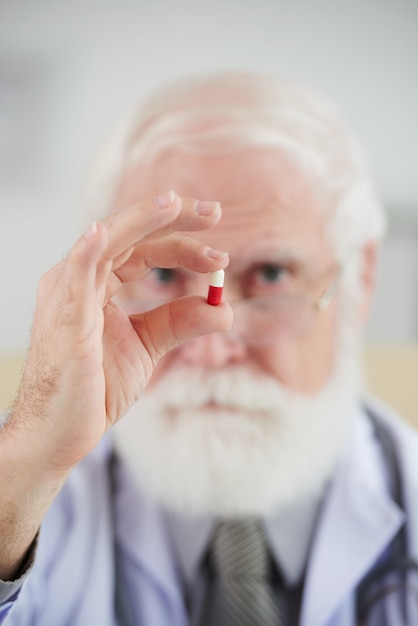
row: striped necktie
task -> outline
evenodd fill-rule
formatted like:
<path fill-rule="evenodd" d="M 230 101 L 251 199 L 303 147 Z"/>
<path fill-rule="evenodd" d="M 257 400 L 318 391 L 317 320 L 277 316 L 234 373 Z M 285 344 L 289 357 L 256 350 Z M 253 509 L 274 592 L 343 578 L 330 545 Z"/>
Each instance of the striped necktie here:
<path fill-rule="evenodd" d="M 250 519 L 221 521 L 217 527 L 211 544 L 209 556 L 213 579 L 209 585 L 208 594 L 203 617 L 202 626 L 283 626 L 271 585 L 271 561 L 262 530 L 258 521 Z"/>

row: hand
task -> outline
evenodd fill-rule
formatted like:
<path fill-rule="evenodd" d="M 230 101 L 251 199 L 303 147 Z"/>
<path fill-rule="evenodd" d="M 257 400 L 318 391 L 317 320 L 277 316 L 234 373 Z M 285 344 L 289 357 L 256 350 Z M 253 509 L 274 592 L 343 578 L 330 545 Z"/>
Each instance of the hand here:
<path fill-rule="evenodd" d="M 143 391 L 159 358 L 179 343 L 205 333 L 225 330 L 232 324 L 231 308 L 225 304 L 215 307 L 208 306 L 202 297 L 180 298 L 146 313 L 128 317 L 113 299 L 124 282 L 139 279 L 154 266 L 165 267 L 183 266 L 196 272 L 210 272 L 228 265 L 228 256 L 209 256 L 205 245 L 175 231 L 196 231 L 211 227 L 219 220 L 221 213 L 218 203 L 199 203 L 170 192 L 156 200 L 146 201 L 116 213 L 94 226 L 77 241 L 66 258 L 44 275 L 40 283 L 26 368 L 9 428 L 19 427 L 19 433 L 27 435 L 28 447 L 26 460 L 47 469 L 65 473 L 93 449 L 107 429 L 122 417 Z"/>

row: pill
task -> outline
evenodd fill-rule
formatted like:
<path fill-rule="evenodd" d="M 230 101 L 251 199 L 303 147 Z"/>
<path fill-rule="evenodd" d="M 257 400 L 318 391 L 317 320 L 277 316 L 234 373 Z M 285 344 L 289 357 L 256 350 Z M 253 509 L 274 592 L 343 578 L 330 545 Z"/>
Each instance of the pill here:
<path fill-rule="evenodd" d="M 208 295 L 207 300 L 208 304 L 215 306 L 219 305 L 222 299 L 223 288 L 224 282 L 224 278 L 225 272 L 221 269 L 216 271 L 211 274 L 209 284 Z"/>

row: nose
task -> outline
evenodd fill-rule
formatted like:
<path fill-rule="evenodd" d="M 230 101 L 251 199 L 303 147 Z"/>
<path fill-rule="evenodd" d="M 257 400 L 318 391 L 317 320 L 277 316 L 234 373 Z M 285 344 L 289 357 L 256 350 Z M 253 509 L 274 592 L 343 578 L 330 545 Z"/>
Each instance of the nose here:
<path fill-rule="evenodd" d="M 244 361 L 247 355 L 247 349 L 244 343 L 240 339 L 233 336 L 227 333 L 214 333 L 199 337 L 184 344 L 179 348 L 182 357 L 187 365 L 198 365 L 213 370 L 219 369 L 230 364 Z"/>

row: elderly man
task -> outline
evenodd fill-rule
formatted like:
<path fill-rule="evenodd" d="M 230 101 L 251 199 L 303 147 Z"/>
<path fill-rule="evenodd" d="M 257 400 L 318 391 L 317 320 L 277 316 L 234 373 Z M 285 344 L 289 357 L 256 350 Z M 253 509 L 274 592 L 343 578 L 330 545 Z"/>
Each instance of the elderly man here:
<path fill-rule="evenodd" d="M 141 107 L 109 143 L 92 181 L 88 202 L 98 218 L 62 261 L 41 279 L 26 367 L 15 404 L 5 417 L 1 437 L 1 621 L 7 625 L 72 626 L 213 626 L 217 625 L 392 626 L 418 623 L 416 574 L 418 481 L 416 472 L 417 436 L 386 409 L 363 399 L 358 349 L 373 289 L 377 247 L 385 226 L 359 147 L 328 102 L 289 82 L 259 75 L 233 74 L 183 81 L 159 92 Z M 227 268 L 223 302 L 217 307 L 206 303 L 208 273 Z"/>

